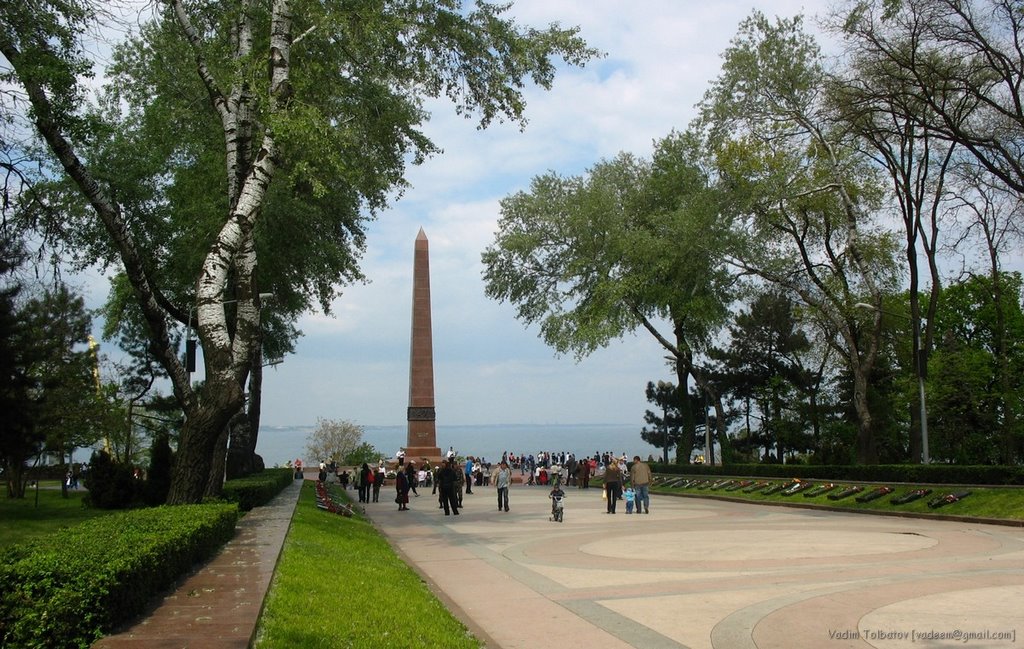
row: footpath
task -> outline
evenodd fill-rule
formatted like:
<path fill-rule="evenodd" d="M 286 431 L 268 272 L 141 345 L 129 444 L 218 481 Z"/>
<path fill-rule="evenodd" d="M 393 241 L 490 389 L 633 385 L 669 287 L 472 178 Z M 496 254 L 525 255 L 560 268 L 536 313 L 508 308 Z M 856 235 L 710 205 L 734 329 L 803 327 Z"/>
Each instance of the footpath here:
<path fill-rule="evenodd" d="M 654 495 L 649 515 L 626 515 L 622 504 L 609 516 L 599 490 L 567 488 L 564 523 L 551 522 L 547 488 L 517 485 L 510 490 L 511 512 L 498 511 L 493 488 L 479 487 L 466 497 L 459 517 L 445 517 L 427 488 L 410 501 L 410 511 L 400 513 L 388 497 L 365 508 L 373 523 L 459 619 L 491 649 L 537 649 L 553 646 L 662 649 L 908 649 L 920 647 L 1006 649 L 1024 644 L 1024 528 L 966 522 L 886 517 Z M 242 518 L 236 538 L 136 625 L 93 645 L 102 649 L 242 649 L 249 646 L 302 483 L 297 481 L 270 504 Z"/>
<path fill-rule="evenodd" d="M 250 646 L 268 589 L 297 503 L 302 481 L 296 480 L 268 504 L 250 511 L 239 521 L 235 537 L 213 558 L 186 578 L 141 619 L 115 635 L 108 636 L 93 644 L 94 649 L 245 649 Z"/>
<path fill-rule="evenodd" d="M 548 521 L 550 508 L 545 487 L 515 486 L 510 490 L 510 512 L 498 511 L 494 488 L 474 487 L 458 517 L 445 517 L 426 489 L 410 503 L 411 512 L 398 512 L 391 506 L 366 508 L 372 520 L 450 608 L 489 647 L 533 649 L 555 646 L 662 649 L 906 649 L 924 647 L 1004 649 L 1024 645 L 1024 529 L 1019 527 L 761 506 L 753 504 L 653 495 L 649 515 L 627 514 L 621 501 L 615 515 L 608 515 L 599 490 L 566 489 L 564 523 Z"/>

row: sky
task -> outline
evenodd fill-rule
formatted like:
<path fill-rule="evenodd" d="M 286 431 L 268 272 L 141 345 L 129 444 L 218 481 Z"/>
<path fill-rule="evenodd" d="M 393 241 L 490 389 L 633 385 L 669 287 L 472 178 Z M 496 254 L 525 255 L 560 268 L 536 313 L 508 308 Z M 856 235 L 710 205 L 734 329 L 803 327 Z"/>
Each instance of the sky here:
<path fill-rule="evenodd" d="M 268 426 L 311 425 L 319 418 L 348 420 L 364 426 L 404 424 L 407 411 L 414 241 L 421 226 L 429 240 L 436 414 L 438 425 L 635 423 L 640 428 L 648 405 L 644 393 L 647 381 L 674 380 L 663 349 L 642 329 L 577 362 L 572 356 L 558 357 L 538 336 L 538 330 L 516 320 L 514 307 L 485 297 L 480 254 L 494 241 L 501 198 L 528 188 L 532 177 L 552 171 L 565 175 L 580 175 L 596 163 L 624 152 L 649 158 L 654 141 L 688 125 L 695 114 L 695 106 L 719 71 L 722 54 L 740 23 L 755 8 L 770 16 L 812 15 L 800 1 L 597 0 L 518 0 L 510 12 L 523 24 L 542 28 L 553 22 L 579 26 L 584 39 L 607 55 L 581 69 L 561 66 L 551 91 L 526 88 L 528 126 L 522 132 L 517 124 L 494 124 L 485 131 L 454 113 L 452 106 L 440 100 L 429 105 L 433 117 L 424 130 L 444 152 L 408 171 L 409 190 L 369 225 L 362 267 L 369 283 L 346 287 L 329 315 L 309 314 L 298 323 L 304 335 L 282 364 L 264 370 L 262 424 Z"/>
<path fill-rule="evenodd" d="M 558 357 L 538 336 L 538 330 L 516 320 L 514 307 L 485 297 L 480 254 L 494 240 L 501 198 L 528 188 L 532 177 L 551 171 L 573 176 L 622 151 L 649 157 L 653 141 L 685 127 L 695 115 L 695 105 L 719 72 L 721 56 L 742 20 L 756 7 L 767 15 L 791 16 L 805 11 L 801 2 L 694 2 L 690 0 L 638 1 L 517 0 L 511 13 L 523 24 L 541 27 L 553 22 L 580 27 L 583 38 L 607 55 L 581 69 L 561 68 L 551 91 L 527 90 L 527 128 L 521 132 L 517 124 L 495 125 L 482 132 L 443 102 L 432 103 L 432 118 L 425 131 L 445 151 L 407 174 L 412 187 L 369 227 L 363 269 L 370 283 L 348 287 L 333 305 L 333 316 L 313 315 L 303 318 L 296 353 L 265 373 L 262 420 L 265 425 L 313 424 L 316 418 L 347 419 L 366 426 L 404 423 L 407 405 L 414 240 L 421 226 L 429 239 L 437 425 L 635 423 L 641 427 L 648 404 L 644 392 L 647 381 L 674 380 L 663 349 L 642 329 L 577 362 L 572 356 Z"/>

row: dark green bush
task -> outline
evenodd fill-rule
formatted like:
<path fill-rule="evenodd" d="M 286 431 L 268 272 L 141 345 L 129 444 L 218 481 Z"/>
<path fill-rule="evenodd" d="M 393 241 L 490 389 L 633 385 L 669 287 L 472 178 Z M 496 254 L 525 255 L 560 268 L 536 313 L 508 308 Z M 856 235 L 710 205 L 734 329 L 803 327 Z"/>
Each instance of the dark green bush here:
<path fill-rule="evenodd" d="M 209 504 L 143 509 L 91 519 L 29 545 L 17 545 L 0 554 L 0 647 L 13 649 L 89 647 L 99 637 L 142 612 L 153 597 L 170 586 L 198 562 L 205 560 L 233 536 L 239 512 L 234 504 Z"/>
<path fill-rule="evenodd" d="M 274 469 L 266 469 L 258 473 L 241 478 L 229 480 L 223 485 L 222 498 L 229 501 L 237 503 L 241 510 L 248 511 L 255 507 L 263 505 L 294 482 L 293 470 L 288 468 L 278 468 Z"/>
<path fill-rule="evenodd" d="M 91 457 L 89 469 L 84 480 L 84 485 L 88 491 L 85 501 L 89 506 L 101 509 L 123 509 L 138 503 L 141 495 L 143 482 L 135 478 L 133 466 L 125 464 L 115 463 L 107 452 L 100 450 L 94 452 Z"/>
<path fill-rule="evenodd" d="M 144 499 L 147 505 L 152 506 L 165 504 L 170 487 L 173 462 L 173 454 L 166 432 L 156 437 L 150 449 L 150 464 L 147 472 L 144 491 Z"/>
<path fill-rule="evenodd" d="M 791 465 L 769 464 L 734 464 L 722 466 L 665 464 L 658 463 L 651 465 L 654 471 L 664 474 L 710 476 L 819 479 L 837 481 L 889 482 L 898 483 L 962 485 L 1024 485 L 1024 467 L 1014 466 L 973 466 L 938 464 L 921 465 L 917 464 L 897 465 Z"/>

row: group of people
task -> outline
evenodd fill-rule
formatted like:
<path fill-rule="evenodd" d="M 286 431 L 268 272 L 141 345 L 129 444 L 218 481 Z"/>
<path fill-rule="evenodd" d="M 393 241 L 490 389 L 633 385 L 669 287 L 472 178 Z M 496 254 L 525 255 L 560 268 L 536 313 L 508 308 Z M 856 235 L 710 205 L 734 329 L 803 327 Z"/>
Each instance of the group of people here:
<path fill-rule="evenodd" d="M 635 506 L 636 513 L 649 514 L 649 488 L 653 477 L 649 465 L 641 460 L 639 456 L 634 456 L 632 465 L 627 471 L 623 467 L 625 463 L 611 462 L 604 470 L 604 498 L 606 502 L 608 514 L 616 514 L 618 500 L 624 500 L 627 508 L 626 514 L 632 514 Z"/>
<path fill-rule="evenodd" d="M 405 459 L 404 452 L 396 453 L 395 498 L 399 511 L 407 511 L 411 495 L 418 498 L 417 487 L 431 486 L 431 493 L 438 497 L 438 509 L 443 509 L 446 515 L 458 515 L 465 495 L 473 494 L 473 486 L 493 486 L 496 490 L 498 511 L 509 512 L 509 491 L 513 481 L 514 462 L 531 467 L 526 484 L 552 485 L 551 497 L 563 495 L 562 487 L 574 485 L 581 489 L 588 488 L 592 476 L 603 476 L 603 497 L 607 505 L 607 513 L 616 514 L 618 501 L 625 500 L 626 513 L 649 514 L 649 489 L 652 479 L 651 468 L 638 455 L 633 457 L 633 465 L 627 465 L 625 453 L 620 457 L 607 453 L 577 460 L 572 453 L 554 454 L 543 452 L 523 458 L 506 452 L 498 464 L 493 466 L 482 458 L 467 457 L 464 462 L 459 462 L 452 448 L 437 467 L 432 467 L 425 459 L 420 466 Z M 343 488 L 348 489 L 350 484 L 358 491 L 358 500 L 362 503 L 379 502 L 380 490 L 387 477 L 387 469 L 382 459 L 375 467 L 364 463 L 350 474 L 347 469 L 340 469 L 332 460 L 320 462 L 318 479 L 325 482 L 330 474 L 336 475 Z M 302 465 L 296 460 L 296 469 Z"/>
<path fill-rule="evenodd" d="M 609 457 L 606 466 L 601 466 L 595 453 L 595 458 L 588 458 L 575 463 L 576 476 L 568 472 L 569 463 L 575 459 L 569 455 L 564 466 L 552 465 L 549 477 L 542 484 L 552 484 L 552 493 L 573 482 L 580 488 L 588 488 L 591 474 L 604 474 L 604 498 L 607 504 L 607 513 L 616 514 L 618 500 L 625 500 L 627 514 L 636 513 L 649 514 L 650 499 L 649 490 L 653 475 L 649 465 L 638 456 L 634 456 L 632 466 L 627 466 L 624 453 L 622 458 Z M 463 503 L 463 496 L 473 494 L 474 475 L 481 472 L 481 462 L 470 456 L 461 465 L 451 452 L 433 472 L 428 465 L 425 470 L 430 479 L 416 477 L 424 472 L 422 466 L 418 471 L 412 463 L 405 463 L 403 458 L 396 477 L 396 501 L 401 511 L 407 510 L 410 492 L 417 496 L 416 487 L 425 483 L 432 487 L 432 494 L 438 497 L 438 509 L 443 509 L 446 515 L 458 515 Z M 498 511 L 509 512 L 509 492 L 513 479 L 512 465 L 504 454 L 501 461 L 494 470 L 487 463 L 487 481 L 476 482 L 477 486 L 495 486 Z M 539 484 L 531 479 L 526 484 Z M 547 475 L 548 469 L 544 468 L 542 475 Z"/>

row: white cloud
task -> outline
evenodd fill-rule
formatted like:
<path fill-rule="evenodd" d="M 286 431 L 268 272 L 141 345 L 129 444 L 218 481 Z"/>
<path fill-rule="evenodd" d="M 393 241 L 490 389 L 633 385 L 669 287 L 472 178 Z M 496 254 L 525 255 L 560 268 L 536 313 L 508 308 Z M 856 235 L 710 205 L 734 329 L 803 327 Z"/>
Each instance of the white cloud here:
<path fill-rule="evenodd" d="M 687 125 L 741 19 L 750 14 L 751 2 L 692 3 L 668 0 L 625 3 L 616 1 L 520 0 L 510 12 L 523 23 L 541 27 L 557 20 L 564 26 L 578 24 L 588 42 L 608 55 L 582 69 L 562 68 L 551 91 L 527 90 L 527 130 L 506 122 L 481 131 L 441 101 L 431 102 L 432 118 L 425 131 L 445 152 L 408 172 L 411 189 L 370 227 L 364 270 L 372 283 L 348 288 L 334 306 L 335 319 L 311 315 L 300 324 L 306 334 L 291 357 L 267 378 L 263 419 L 270 425 L 309 424 L 317 417 L 344 417 L 369 425 L 403 423 L 407 402 L 413 244 L 421 226 L 430 242 L 436 397 L 439 417 L 446 424 L 642 422 L 646 381 L 672 378 L 659 347 L 645 332 L 613 343 L 577 364 L 572 358 L 556 358 L 552 350 L 514 318 L 514 308 L 485 298 L 480 253 L 492 242 L 502 197 L 527 188 L 532 177 L 552 170 L 563 175 L 578 175 L 600 160 L 624 151 L 649 156 L 653 141 Z M 769 15 L 793 15 L 801 10 L 799 3 L 780 0 L 753 4 Z"/>

